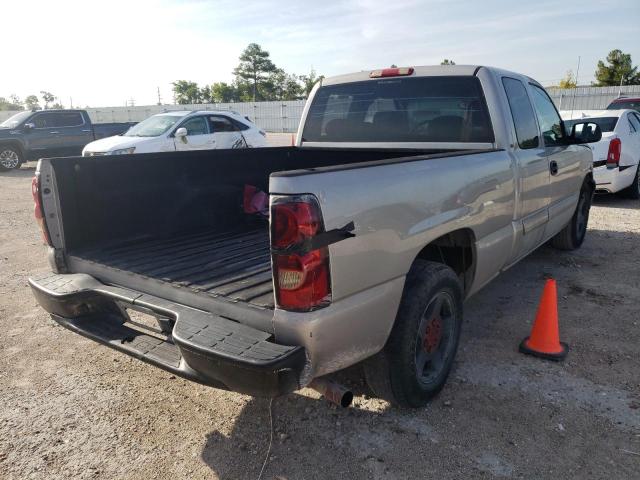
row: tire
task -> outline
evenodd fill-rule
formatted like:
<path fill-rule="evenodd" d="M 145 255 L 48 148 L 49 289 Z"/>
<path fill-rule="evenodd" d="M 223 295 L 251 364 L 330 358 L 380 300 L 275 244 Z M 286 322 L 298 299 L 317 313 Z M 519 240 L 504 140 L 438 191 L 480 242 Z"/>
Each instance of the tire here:
<path fill-rule="evenodd" d="M 19 149 L 15 147 L 10 145 L 0 146 L 0 171 L 7 171 L 19 168 L 23 161 L 22 155 Z"/>
<path fill-rule="evenodd" d="M 406 283 L 396 319 L 387 343 L 381 352 L 366 361 L 364 367 L 366 381 L 375 395 L 401 407 L 422 407 L 443 388 L 451 369 L 458 346 L 463 314 L 463 289 L 457 276 L 447 265 L 418 259 L 407 276 Z"/>
<path fill-rule="evenodd" d="M 628 187 L 624 189 L 621 193 L 624 197 L 632 199 L 640 199 L 640 164 L 636 169 L 636 173 L 632 184 Z"/>
<path fill-rule="evenodd" d="M 571 219 L 563 229 L 551 239 L 551 244 L 554 248 L 568 251 L 578 249 L 582 244 L 585 237 L 588 224 L 589 214 L 593 196 L 593 187 L 585 182 L 582 187 L 575 211 Z"/>

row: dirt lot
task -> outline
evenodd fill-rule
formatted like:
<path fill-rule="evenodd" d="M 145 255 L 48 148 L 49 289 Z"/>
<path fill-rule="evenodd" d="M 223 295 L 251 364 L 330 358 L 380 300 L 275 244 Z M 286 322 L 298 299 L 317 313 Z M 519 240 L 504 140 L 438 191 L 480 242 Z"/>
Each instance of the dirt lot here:
<path fill-rule="evenodd" d="M 575 253 L 560 253 L 545 246 L 498 279 L 466 303 L 465 324 L 456 366 L 444 391 L 429 407 L 418 411 L 397 410 L 369 396 L 356 367 L 343 377 L 358 392 L 353 409 L 333 409 L 309 389 L 273 401 L 275 440 L 264 478 L 275 479 L 527 478 L 640 479 L 640 203 L 613 197 L 596 201 L 585 246 Z M 106 478 L 147 479 L 207 478 L 244 479 L 257 478 L 270 438 L 268 402 L 192 384 L 70 333 L 52 322 L 35 302 L 26 284 L 27 275 L 46 268 L 40 237 L 32 217 L 30 182 L 34 166 L 0 176 L 0 479 Z M 572 346 L 565 363 L 550 363 L 516 353 L 519 341 L 528 334 L 544 278 L 552 274 L 558 281 L 562 338 Z"/>

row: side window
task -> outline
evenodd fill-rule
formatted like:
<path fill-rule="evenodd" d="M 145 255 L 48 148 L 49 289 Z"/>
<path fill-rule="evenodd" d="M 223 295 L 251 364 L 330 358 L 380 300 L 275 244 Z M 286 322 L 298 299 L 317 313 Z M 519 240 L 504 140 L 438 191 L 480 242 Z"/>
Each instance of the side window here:
<path fill-rule="evenodd" d="M 187 129 L 187 136 L 200 135 L 204 135 L 209 133 L 207 127 L 206 122 L 204 117 L 200 116 L 189 119 L 180 126 Z"/>
<path fill-rule="evenodd" d="M 56 126 L 54 120 L 53 114 L 49 113 L 42 113 L 34 116 L 32 121 L 35 125 L 35 128 L 52 128 Z"/>
<path fill-rule="evenodd" d="M 209 116 L 209 122 L 212 133 L 230 132 L 234 132 L 237 130 L 235 126 L 227 117 L 221 116 Z"/>
<path fill-rule="evenodd" d="M 539 146 L 539 134 L 534 112 L 527 94 L 526 88 L 521 81 L 512 78 L 504 77 L 502 80 L 507 97 L 514 123 L 519 146 L 523 149 L 535 148 Z"/>
<path fill-rule="evenodd" d="M 81 112 L 59 112 L 54 114 L 53 115 L 54 119 L 54 123 L 56 127 L 67 127 L 80 126 L 84 124 L 84 121 Z"/>
<path fill-rule="evenodd" d="M 629 122 L 631 127 L 631 131 L 635 133 L 636 132 L 640 131 L 640 122 L 636 116 L 637 115 L 629 113 L 628 116 Z"/>
<path fill-rule="evenodd" d="M 533 95 L 533 100 L 545 146 L 556 146 L 565 144 L 563 136 L 561 119 L 551 99 L 543 89 L 535 85 L 531 84 Z"/>

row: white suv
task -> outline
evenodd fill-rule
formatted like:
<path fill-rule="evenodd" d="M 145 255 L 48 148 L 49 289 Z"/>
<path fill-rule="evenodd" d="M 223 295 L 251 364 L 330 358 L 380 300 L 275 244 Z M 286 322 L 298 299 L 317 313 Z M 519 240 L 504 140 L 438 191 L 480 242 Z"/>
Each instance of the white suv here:
<path fill-rule="evenodd" d="M 82 152 L 83 156 L 118 154 L 147 153 L 154 152 L 242 148 L 267 146 L 265 133 L 246 118 L 235 112 L 227 111 L 173 111 L 152 116 L 132 127 L 122 135 L 105 138 L 89 143 Z"/>

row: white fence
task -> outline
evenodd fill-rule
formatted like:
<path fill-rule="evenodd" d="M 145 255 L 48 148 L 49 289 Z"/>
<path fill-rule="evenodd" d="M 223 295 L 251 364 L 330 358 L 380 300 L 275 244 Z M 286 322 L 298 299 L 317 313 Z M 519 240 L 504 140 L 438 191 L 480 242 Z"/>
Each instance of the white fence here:
<path fill-rule="evenodd" d="M 548 86 L 547 91 L 554 101 L 559 110 L 600 110 L 605 109 L 610 102 L 619 96 L 640 97 L 640 85 L 633 86 L 613 87 L 580 87 L 573 89 L 562 89 Z"/>
<path fill-rule="evenodd" d="M 233 110 L 250 119 L 267 132 L 293 133 L 297 131 L 298 124 L 302 115 L 305 100 L 266 102 L 176 105 L 92 108 L 86 109 L 93 122 L 98 123 L 121 122 L 139 122 L 152 115 L 169 111 L 182 110 Z M 18 112 L 0 111 L 0 122 Z"/>
<path fill-rule="evenodd" d="M 208 104 L 188 105 L 175 105 L 91 108 L 87 110 L 92 120 L 97 123 L 110 122 L 138 122 L 154 114 L 174 110 L 233 110 L 249 118 L 267 132 L 284 133 L 296 133 L 303 109 L 306 100 L 290 101 Z M 635 86 L 615 87 L 579 87 L 575 89 L 562 89 L 551 87 L 546 89 L 560 110 L 593 110 L 604 109 L 615 98 L 621 95 L 640 97 L 640 85 Z M 18 112 L 0 111 L 0 122 Z"/>

